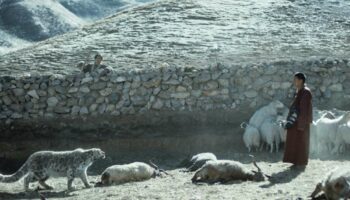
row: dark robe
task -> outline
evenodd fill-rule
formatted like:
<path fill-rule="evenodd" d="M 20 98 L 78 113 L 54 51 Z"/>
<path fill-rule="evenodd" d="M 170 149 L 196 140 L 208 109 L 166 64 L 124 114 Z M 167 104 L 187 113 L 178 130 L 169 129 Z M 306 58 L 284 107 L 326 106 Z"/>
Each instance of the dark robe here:
<path fill-rule="evenodd" d="M 103 71 L 105 74 L 110 72 L 111 70 L 108 66 L 104 65 L 88 64 L 89 65 L 85 65 L 82 70 L 85 73 L 90 72 L 90 73 L 94 71 L 94 70 L 103 69 Z"/>
<path fill-rule="evenodd" d="M 292 102 L 291 107 L 295 105 L 299 112 L 297 119 L 293 126 L 287 130 L 287 136 L 286 140 L 284 156 L 283 161 L 284 162 L 292 163 L 296 165 L 308 165 L 309 150 L 310 130 L 310 125 L 312 122 L 312 95 L 310 91 L 306 86 L 299 91 Z"/>

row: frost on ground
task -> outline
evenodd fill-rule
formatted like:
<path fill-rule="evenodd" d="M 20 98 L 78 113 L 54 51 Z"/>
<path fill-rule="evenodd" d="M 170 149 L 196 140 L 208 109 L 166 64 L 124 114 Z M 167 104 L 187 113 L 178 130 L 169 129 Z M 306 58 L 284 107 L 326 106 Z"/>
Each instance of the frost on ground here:
<path fill-rule="evenodd" d="M 348 167 L 350 163 L 348 156 L 340 156 L 335 159 L 326 159 L 322 160 L 316 159 L 311 159 L 309 164 L 305 171 L 296 171 L 289 168 L 290 165 L 279 161 L 283 157 L 281 153 L 277 154 L 261 153 L 257 156 L 259 167 L 260 165 L 264 172 L 273 176 L 270 181 L 260 182 L 235 182 L 231 184 L 219 185 L 221 184 L 209 185 L 205 184 L 195 185 L 191 183 L 191 178 L 194 173 L 186 173 L 182 172 L 178 169 L 171 169 L 168 171 L 172 176 L 157 178 L 142 182 L 131 183 L 115 186 L 84 189 L 80 180 L 75 180 L 76 191 L 69 193 L 65 192 L 66 188 L 66 179 L 62 178 L 55 179 L 51 179 L 47 182 L 56 188 L 52 191 L 41 191 L 43 195 L 50 199 L 75 199 L 79 200 L 94 199 L 160 199 L 245 199 L 279 199 L 283 200 L 288 199 L 307 199 L 315 187 L 317 182 L 321 180 L 327 172 L 337 167 Z M 33 199 L 38 198 L 37 192 L 28 193 L 24 193 L 22 182 L 18 182 L 13 184 L 8 184 L 0 183 L 0 199 Z M 246 164 L 250 168 L 254 169 L 247 154 L 236 159 Z M 89 176 L 89 181 L 98 181 L 100 176 Z M 233 159 L 231 155 L 223 158 L 229 158 Z M 36 183 L 31 186 L 36 188 Z"/>
<path fill-rule="evenodd" d="M 349 52 L 348 46 L 350 26 L 350 1 L 341 0 L 321 2 L 317 0 L 289 1 L 270 0 L 266 1 L 256 0 L 223 0 L 219 1 L 207 0 L 163 0 L 153 3 L 120 12 L 114 15 L 72 32 L 40 42 L 28 48 L 5 55 L 0 57 L 0 74 L 23 74 L 23 69 L 31 70 L 31 72 L 69 74 L 77 70 L 76 66 L 78 62 L 91 59 L 96 52 L 103 54 L 105 63 L 115 69 L 148 68 L 166 62 L 172 65 L 195 67 L 201 67 L 218 62 L 234 64 L 245 62 L 252 63 L 258 62 L 285 61 L 292 59 L 309 59 L 322 57 L 343 58 L 348 58 Z"/>

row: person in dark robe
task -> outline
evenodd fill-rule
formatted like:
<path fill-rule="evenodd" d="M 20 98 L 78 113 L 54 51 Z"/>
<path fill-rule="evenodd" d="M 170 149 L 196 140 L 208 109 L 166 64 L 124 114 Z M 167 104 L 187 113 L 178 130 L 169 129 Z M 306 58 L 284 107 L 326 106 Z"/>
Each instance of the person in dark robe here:
<path fill-rule="evenodd" d="M 305 83 L 306 81 L 306 76 L 302 73 L 299 72 L 294 75 L 294 84 L 296 88 L 296 94 L 290 106 L 286 125 L 287 133 L 283 162 L 292 163 L 294 168 L 300 169 L 304 169 L 308 163 L 309 151 L 310 129 L 310 125 L 312 122 L 312 95 L 310 89 L 306 87 Z"/>
<path fill-rule="evenodd" d="M 83 66 L 82 71 L 85 73 L 89 72 L 90 73 L 94 71 L 100 71 L 100 75 L 104 75 L 110 73 L 112 71 L 111 68 L 105 65 L 101 64 L 103 59 L 103 58 L 100 54 L 96 54 L 94 58 L 95 58 L 95 60 L 94 64 L 90 64 Z"/>

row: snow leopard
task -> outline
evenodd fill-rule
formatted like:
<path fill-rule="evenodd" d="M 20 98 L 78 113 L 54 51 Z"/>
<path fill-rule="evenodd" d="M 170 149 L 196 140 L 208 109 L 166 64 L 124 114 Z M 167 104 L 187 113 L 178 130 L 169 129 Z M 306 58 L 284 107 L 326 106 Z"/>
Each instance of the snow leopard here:
<path fill-rule="evenodd" d="M 9 183 L 15 182 L 19 180 L 24 176 L 24 187 L 25 191 L 30 191 L 29 187 L 29 183 L 38 181 L 38 182 L 43 188 L 49 190 L 54 188 L 46 183 L 44 182 L 51 177 L 68 177 L 67 187 L 68 185 L 68 191 L 74 190 L 72 185 L 73 181 L 76 177 L 80 178 L 84 184 L 86 188 L 90 188 L 91 186 L 88 181 L 86 171 L 92 164 L 96 160 L 105 158 L 105 153 L 100 149 L 96 148 L 88 149 L 84 150 L 84 149 L 79 148 L 71 151 L 40 151 L 33 153 L 21 167 L 18 171 L 11 175 L 4 175 L 0 174 L 0 182 Z"/>

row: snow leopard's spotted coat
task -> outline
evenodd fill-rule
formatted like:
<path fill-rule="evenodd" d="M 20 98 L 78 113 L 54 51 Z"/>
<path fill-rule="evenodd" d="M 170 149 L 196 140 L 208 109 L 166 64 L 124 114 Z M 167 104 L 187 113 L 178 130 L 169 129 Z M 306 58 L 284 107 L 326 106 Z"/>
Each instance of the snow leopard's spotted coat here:
<path fill-rule="evenodd" d="M 42 151 L 36 152 L 31 155 L 20 169 L 15 173 L 11 175 L 0 175 L 0 182 L 7 182 L 5 183 L 15 182 L 25 176 L 24 181 L 24 187 L 27 192 L 29 189 L 29 183 L 33 182 L 38 181 L 40 185 L 47 189 L 51 189 L 53 188 L 44 182 L 50 177 L 68 177 L 68 190 L 73 190 L 72 183 L 75 177 L 79 177 L 83 182 L 86 187 L 91 187 L 88 181 L 86 172 L 88 167 L 96 160 L 105 157 L 105 153 L 101 150 L 96 148 L 84 150 L 85 149 L 76 149 L 72 151 Z"/>

